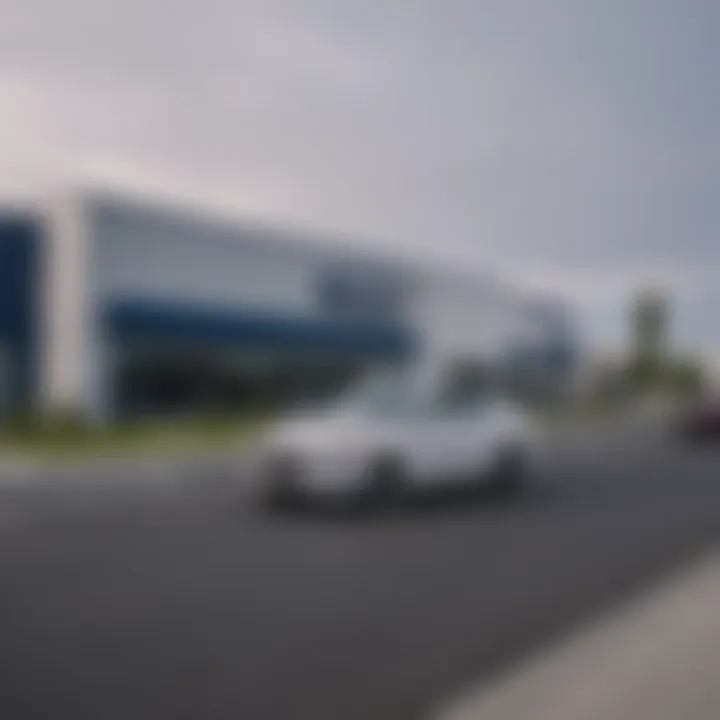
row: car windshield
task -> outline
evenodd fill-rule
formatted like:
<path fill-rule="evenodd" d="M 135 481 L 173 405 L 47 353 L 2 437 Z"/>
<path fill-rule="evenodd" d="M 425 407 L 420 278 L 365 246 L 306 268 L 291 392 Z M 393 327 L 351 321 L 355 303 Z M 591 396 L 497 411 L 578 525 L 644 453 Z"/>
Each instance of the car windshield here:
<path fill-rule="evenodd" d="M 334 404 L 333 409 L 338 413 L 388 418 L 405 418 L 416 417 L 427 412 L 430 405 L 428 393 L 423 391 L 422 386 L 412 374 L 395 371 L 370 374 L 358 385 Z"/>
<path fill-rule="evenodd" d="M 460 370 L 456 372 L 450 373 L 438 387 L 433 403 L 440 414 L 457 414 L 474 413 L 500 399 L 502 395 L 501 389 L 496 380 L 485 374 L 479 372 Z"/>
<path fill-rule="evenodd" d="M 350 414 L 392 419 L 409 419 L 432 415 L 455 415 L 475 412 L 492 402 L 498 395 L 485 378 L 469 377 L 465 374 L 450 374 L 441 379 L 436 377 L 432 382 L 420 373 L 409 371 L 391 371 L 371 374 L 333 405 L 333 411 L 343 414 Z"/>

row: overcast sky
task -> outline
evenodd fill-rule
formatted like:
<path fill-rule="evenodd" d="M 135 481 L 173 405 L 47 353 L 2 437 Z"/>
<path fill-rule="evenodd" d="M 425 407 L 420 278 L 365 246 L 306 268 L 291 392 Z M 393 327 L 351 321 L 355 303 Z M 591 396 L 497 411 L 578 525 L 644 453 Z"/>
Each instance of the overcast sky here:
<path fill-rule="evenodd" d="M 338 229 L 382 239 L 404 250 L 441 252 L 477 269 L 499 271 L 529 286 L 565 293 L 577 303 L 590 334 L 601 344 L 623 339 L 622 308 L 631 289 L 645 282 L 663 282 L 676 299 L 677 340 L 717 353 L 720 347 L 720 4 L 714 0 L 0 0 L 0 193 L 32 193 L 65 178 L 92 176 L 234 201 L 255 214 L 294 219 L 306 226 Z"/>

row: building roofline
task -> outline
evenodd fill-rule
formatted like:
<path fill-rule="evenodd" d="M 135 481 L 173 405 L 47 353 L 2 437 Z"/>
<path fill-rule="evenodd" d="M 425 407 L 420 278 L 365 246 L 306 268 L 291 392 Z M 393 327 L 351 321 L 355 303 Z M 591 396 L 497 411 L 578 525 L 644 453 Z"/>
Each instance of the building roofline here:
<path fill-rule="evenodd" d="M 291 218 L 268 219 L 244 210 L 238 205 L 193 195 L 188 192 L 174 192 L 124 186 L 117 183 L 101 181 L 81 181 L 66 187 L 62 194 L 79 202 L 109 202 L 164 212 L 191 221 L 211 224 L 224 229 L 257 229 L 272 245 L 293 251 L 301 246 L 329 254 L 341 253 L 344 258 L 360 262 L 377 263 L 421 277 L 431 276 L 452 279 L 469 286 L 486 286 L 490 290 L 514 299 L 522 306 L 559 298 L 541 293 L 531 293 L 524 290 L 509 277 L 505 278 L 498 272 L 469 269 L 462 261 L 428 249 L 405 248 L 383 242 L 370 236 L 339 230 L 308 227 Z M 42 216 L 42 201 L 30 205 Z"/>
<path fill-rule="evenodd" d="M 107 184 L 77 184 L 70 193 L 80 200 L 115 202 L 184 216 L 191 220 L 210 223 L 227 229 L 256 229 L 264 234 L 269 242 L 292 249 L 298 241 L 315 250 L 329 252 L 338 251 L 362 261 L 381 261 L 403 269 L 452 275 L 468 282 L 487 283 L 508 290 L 510 285 L 488 272 L 474 271 L 438 253 L 415 249 L 406 249 L 385 243 L 369 236 L 336 229 L 308 227 L 290 218 L 268 219 L 227 204 L 190 198 L 186 194 L 170 193 L 123 188 Z"/>

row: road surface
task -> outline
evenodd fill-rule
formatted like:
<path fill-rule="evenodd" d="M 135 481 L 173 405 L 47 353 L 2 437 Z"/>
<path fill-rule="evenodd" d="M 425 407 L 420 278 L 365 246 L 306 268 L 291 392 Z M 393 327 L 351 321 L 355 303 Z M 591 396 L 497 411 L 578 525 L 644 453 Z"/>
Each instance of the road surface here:
<path fill-rule="evenodd" d="M 0 490 L 0 717 L 9 720 L 129 720 L 266 720 L 395 720 L 422 718 L 446 698 L 511 663 L 715 541 L 720 534 L 720 449 L 690 452 L 649 433 L 578 441 L 556 450 L 544 485 L 516 503 L 485 502 L 392 513 L 373 521 L 343 522 L 319 518 L 272 518 L 256 511 L 245 501 L 230 502 L 227 487 L 200 476 L 176 491 L 135 483 L 100 483 L 91 491 L 63 483 L 38 489 L 13 487 Z"/>

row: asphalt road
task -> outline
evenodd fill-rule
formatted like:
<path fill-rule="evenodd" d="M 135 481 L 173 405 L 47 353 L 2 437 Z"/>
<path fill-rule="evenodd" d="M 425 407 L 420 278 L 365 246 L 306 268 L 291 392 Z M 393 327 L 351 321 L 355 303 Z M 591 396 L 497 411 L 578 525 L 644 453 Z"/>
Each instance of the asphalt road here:
<path fill-rule="evenodd" d="M 423 717 L 444 698 L 495 672 L 713 542 L 720 536 L 720 449 L 689 452 L 649 433 L 632 436 L 578 441 L 558 449 L 543 484 L 516 503 L 490 501 L 393 513 L 372 521 L 342 522 L 319 518 L 273 518 L 254 511 L 246 501 L 231 502 L 227 485 L 202 477 L 176 491 L 134 483 L 101 483 L 92 491 L 60 484 L 42 489 L 0 489 L 0 716 L 5 720 L 216 720 L 221 719 L 398 720 Z"/>

